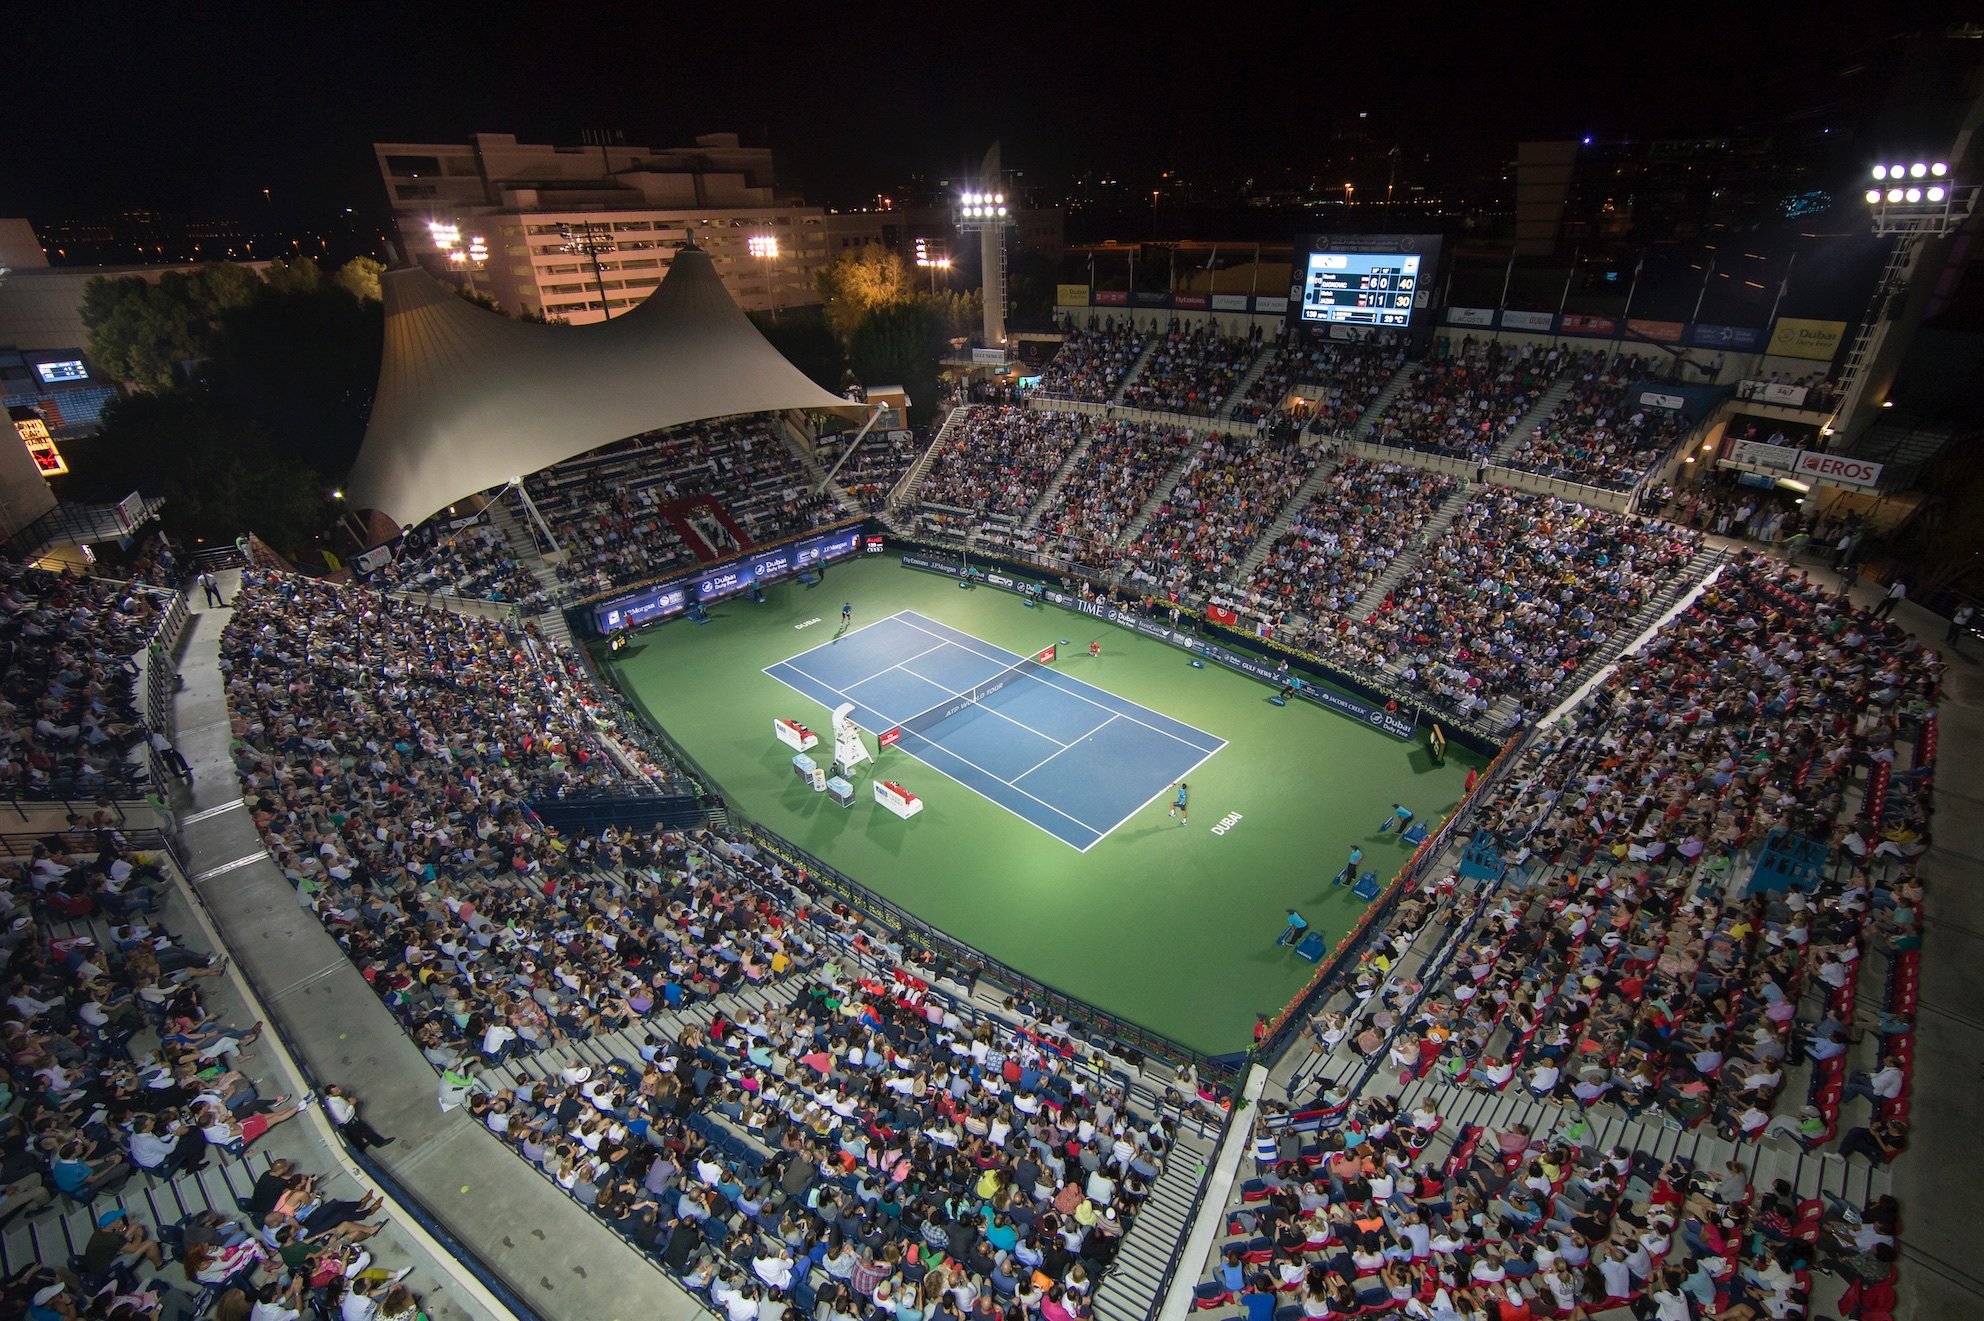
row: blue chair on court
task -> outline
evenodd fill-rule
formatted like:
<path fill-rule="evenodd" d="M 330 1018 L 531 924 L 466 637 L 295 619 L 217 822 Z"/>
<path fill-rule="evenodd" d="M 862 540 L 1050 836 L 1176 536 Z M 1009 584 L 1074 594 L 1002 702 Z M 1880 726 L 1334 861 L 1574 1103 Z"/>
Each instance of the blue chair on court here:
<path fill-rule="evenodd" d="M 1380 892 L 1380 886 L 1376 873 L 1371 871 L 1365 871 L 1351 891 L 1354 897 L 1368 901 L 1377 898 Z"/>
<path fill-rule="evenodd" d="M 1325 939 L 1319 931 L 1311 930 L 1307 935 L 1295 948 L 1295 954 L 1314 964 L 1319 961 L 1325 949 Z"/>

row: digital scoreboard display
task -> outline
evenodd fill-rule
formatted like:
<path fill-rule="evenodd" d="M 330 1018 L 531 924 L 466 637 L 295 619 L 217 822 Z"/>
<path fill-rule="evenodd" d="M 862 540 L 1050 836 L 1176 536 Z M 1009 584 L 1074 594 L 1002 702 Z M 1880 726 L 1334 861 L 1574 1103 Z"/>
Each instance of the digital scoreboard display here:
<path fill-rule="evenodd" d="M 1406 328 L 1412 321 L 1415 299 L 1421 284 L 1421 255 L 1413 254 L 1310 252 L 1302 285 L 1300 320 L 1311 323 Z"/>
<path fill-rule="evenodd" d="M 1438 277 L 1443 240 L 1438 234 L 1404 235 L 1298 234 L 1292 267 L 1288 316 L 1292 326 L 1309 326 L 1317 333 L 1353 337 L 1369 331 L 1414 331 L 1432 323 L 1433 294 Z"/>

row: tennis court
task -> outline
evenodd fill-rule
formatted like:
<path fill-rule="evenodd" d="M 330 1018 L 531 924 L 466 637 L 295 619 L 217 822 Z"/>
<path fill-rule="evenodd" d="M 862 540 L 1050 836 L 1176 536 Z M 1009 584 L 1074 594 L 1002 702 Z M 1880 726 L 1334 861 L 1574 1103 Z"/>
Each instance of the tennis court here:
<path fill-rule="evenodd" d="M 765 673 L 824 707 L 854 703 L 854 720 L 872 735 L 900 727 L 899 749 L 1080 851 L 1087 850 L 1226 745 L 1225 740 L 1075 678 L 1057 665 L 1106 666 L 1108 662 L 1062 656 L 1052 665 L 1014 653 L 912 611 L 903 611 L 765 668 Z"/>

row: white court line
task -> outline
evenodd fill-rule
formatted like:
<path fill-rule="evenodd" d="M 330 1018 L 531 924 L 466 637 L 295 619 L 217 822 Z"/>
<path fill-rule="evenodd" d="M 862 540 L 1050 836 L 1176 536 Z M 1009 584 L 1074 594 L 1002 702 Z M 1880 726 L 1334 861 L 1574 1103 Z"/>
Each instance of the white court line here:
<path fill-rule="evenodd" d="M 1070 745 L 1046 733 L 1003 713 L 995 708 L 985 705 L 982 700 L 971 704 L 988 713 L 1005 720 L 1019 728 L 1026 730 L 1064 749 Z M 963 697 L 964 694 L 951 689 L 946 685 L 916 671 L 905 669 L 905 672 L 948 693 L 951 698 Z M 957 648 L 967 654 L 974 654 L 963 648 Z M 1028 677 L 1023 674 L 1015 677 Z"/>
<path fill-rule="evenodd" d="M 1208 755 L 1219 750 L 1218 748 L 1208 750 L 1188 739 L 1182 737 L 1170 731 L 1162 729 L 1126 712 L 1116 710 L 1081 693 L 1057 683 L 1050 682 L 1048 677 L 1035 673 L 1030 673 L 1030 677 L 1035 678 L 1047 686 L 1083 701 L 1102 710 L 1107 711 L 1122 718 L 1133 722 L 1173 740 L 1181 743 L 1195 750 L 1200 751 Z M 997 661 L 997 657 L 991 656 L 951 639 L 945 639 L 961 649 L 978 656 L 983 659 Z M 929 636 L 938 637 L 943 636 L 910 621 L 904 619 L 902 622 L 907 626 L 922 632 Z M 1222 748 L 1227 741 L 1202 730 L 1197 730 L 1196 726 L 1187 726 L 1192 728 L 1197 732 L 1211 738 L 1216 738 Z M 1150 710 L 1126 698 L 1122 698 L 1121 701 L 1144 710 Z M 1047 671 L 1045 675 L 1059 677 L 1052 671 Z M 1021 660 L 1028 659 L 1025 657 L 1016 657 Z M 1181 720 L 1178 724 L 1186 724 Z M 974 638 L 973 641 L 983 641 Z M 965 633 L 967 637 L 972 636 Z M 1012 662 L 1001 662 L 1007 664 Z"/>
<path fill-rule="evenodd" d="M 995 774 L 959 755 L 944 745 L 923 735 L 911 732 L 910 736 L 920 739 L 931 747 L 937 749 L 962 764 L 970 767 L 998 783 L 1003 784 L 1017 793 L 1041 805 L 1057 815 L 1091 833 L 1096 832 L 1098 828 L 1094 824 L 1073 816 Z M 901 749 L 920 763 L 971 792 L 995 804 L 1021 820 L 1035 827 L 1058 841 L 1071 847 L 1077 847 L 1079 852 L 1086 852 L 1093 844 L 1085 847 L 1076 845 L 1062 836 L 1055 833 L 1040 823 L 1024 816 L 1011 807 L 992 798 L 982 790 L 950 774 L 926 759 L 910 751 L 899 741 L 895 746 Z M 795 666 L 795 671 L 829 691 L 837 694 L 845 700 L 852 700 L 847 693 L 801 671 L 797 671 Z M 811 700 L 811 695 L 775 675 L 770 676 Z M 876 734 L 880 731 L 869 731 Z"/>
<path fill-rule="evenodd" d="M 1090 848 L 1100 843 L 1116 830 L 1137 816 L 1169 792 L 1169 788 L 1161 789 L 1143 804 L 1101 834 Z M 1205 753 L 1200 760 L 1179 774 L 1179 781 L 1183 782 L 1208 760 L 1226 745 L 1222 739 L 1221 749 L 1214 749 Z M 1085 848 L 1080 851 L 1086 853 L 1089 849 Z"/>
<path fill-rule="evenodd" d="M 927 648 L 923 651 L 849 684 L 845 691 L 850 693 L 853 689 L 886 675 L 895 670 L 901 669 L 915 677 L 928 681 L 925 676 L 906 668 L 911 661 L 952 644 L 941 642 L 936 646 Z M 803 673 L 810 673 L 798 667 L 793 667 Z"/>
<path fill-rule="evenodd" d="M 901 622 L 910 627 L 916 627 L 900 617 L 909 612 L 905 610 L 850 630 L 844 634 L 838 633 L 827 643 L 817 645 L 775 664 L 788 664 L 815 651 L 826 650 L 835 646 L 839 641 L 843 641 L 867 630 L 892 621 Z M 769 674 L 772 666 L 762 667 L 761 672 Z"/>
<path fill-rule="evenodd" d="M 1056 751 L 1019 774 L 1015 779 L 1022 779 L 1037 770 L 1076 744 L 1068 743 L 1060 746 Z M 1118 717 L 1112 716 L 1080 738 L 1084 740 L 1091 737 Z"/>

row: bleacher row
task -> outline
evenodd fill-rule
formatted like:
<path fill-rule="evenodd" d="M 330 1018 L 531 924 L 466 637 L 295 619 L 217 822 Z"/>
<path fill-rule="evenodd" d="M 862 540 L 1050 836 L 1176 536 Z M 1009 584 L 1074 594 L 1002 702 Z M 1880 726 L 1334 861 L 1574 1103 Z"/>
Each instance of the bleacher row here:
<path fill-rule="evenodd" d="M 1160 1098 L 1104 1061 L 1068 1021 L 982 1007 L 940 987 L 943 968 L 913 964 L 746 840 L 715 834 L 552 835 L 524 806 L 533 796 L 620 778 L 575 722 L 544 725 L 542 713 L 590 709 L 578 671 L 482 621 L 462 620 L 449 669 L 409 663 L 437 644 L 428 614 L 367 592 L 249 573 L 223 644 L 230 701 L 241 715 L 237 766 L 272 855 L 439 1072 L 443 1106 L 462 1106 L 719 1309 L 737 1299 L 809 1300 L 843 1283 L 862 1298 L 943 1289 L 954 1297 L 1087 1298 L 1161 1180 L 1191 1101 Z M 361 696 L 379 686 L 374 671 L 391 686 L 391 718 L 415 722 L 397 765 L 355 755 L 386 713 Z M 1198 1132 L 1179 1176 L 1190 1180 L 1211 1147 Z M 1186 1191 L 1165 1202 L 1167 1224 L 1182 1223 Z"/>
<path fill-rule="evenodd" d="M 1412 890 L 1306 1026 L 1281 1104 L 1270 1100 L 1257 1127 L 1255 1177 L 1237 1187 L 1223 1244 L 1198 1291 L 1200 1306 L 1231 1316 L 1481 1315 L 1801 1316 L 1823 1299 L 1883 1321 L 1893 1307 L 1899 1219 L 1882 1170 L 1905 1144 L 1920 936 L 1926 816 L 1869 817 L 1903 745 L 1918 785 L 1934 772 L 1936 655 L 1770 560 L 1745 555 L 1562 723 L 1533 737 L 1477 820 L 1468 878 L 1449 871 Z M 1838 845 L 1830 865 L 1765 892 L 1739 888 L 1779 831 Z M 1880 1004 L 1860 1039 L 1862 989 L 1878 987 Z"/>

